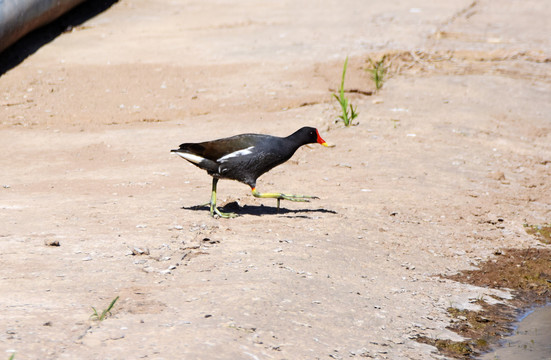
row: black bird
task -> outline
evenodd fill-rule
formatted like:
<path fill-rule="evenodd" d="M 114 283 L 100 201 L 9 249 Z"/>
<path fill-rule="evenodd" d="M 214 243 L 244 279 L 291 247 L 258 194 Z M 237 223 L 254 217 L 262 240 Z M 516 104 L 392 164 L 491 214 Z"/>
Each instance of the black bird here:
<path fill-rule="evenodd" d="M 206 170 L 213 178 L 211 199 L 209 203 L 211 217 L 215 214 L 225 218 L 237 216 L 232 213 L 223 213 L 216 206 L 216 189 L 218 180 L 223 178 L 237 180 L 250 186 L 255 197 L 262 198 L 276 198 L 278 207 L 281 199 L 296 201 L 308 201 L 317 197 L 313 196 L 285 194 L 279 193 L 261 193 L 256 190 L 256 181 L 258 177 L 275 167 L 289 160 L 299 147 L 306 144 L 318 143 L 324 146 L 329 146 L 320 136 L 316 128 L 310 127 L 304 127 L 287 137 L 280 137 L 258 134 L 243 134 L 215 140 L 198 143 L 185 143 L 180 145 L 179 149 L 170 150 L 202 169 Z"/>

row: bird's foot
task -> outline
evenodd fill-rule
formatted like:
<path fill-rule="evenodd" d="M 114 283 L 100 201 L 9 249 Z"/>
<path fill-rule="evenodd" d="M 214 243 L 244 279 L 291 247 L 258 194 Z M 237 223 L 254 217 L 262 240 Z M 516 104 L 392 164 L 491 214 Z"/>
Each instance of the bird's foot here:
<path fill-rule="evenodd" d="M 311 198 L 312 199 L 319 199 L 319 197 L 315 196 L 304 195 L 284 194 L 280 194 L 279 193 L 280 197 L 276 197 L 277 201 L 277 209 L 279 212 L 280 206 L 280 202 L 283 198 L 283 200 L 288 200 L 298 202 L 309 202 Z"/>
<path fill-rule="evenodd" d="M 277 199 L 277 208 L 279 211 L 280 205 L 280 200 L 288 200 L 298 202 L 308 202 L 312 199 L 320 199 L 316 196 L 302 195 L 289 194 L 277 193 L 262 193 L 258 192 L 254 187 L 252 191 L 253 196 L 260 198 L 273 198 Z"/>
<path fill-rule="evenodd" d="M 238 217 L 239 215 L 235 213 L 229 212 L 224 212 L 220 211 L 216 205 L 213 205 L 209 202 L 199 205 L 197 205 L 196 208 L 200 208 L 205 207 L 210 208 L 210 214 L 213 218 L 217 216 L 223 218 L 231 218 Z"/>
<path fill-rule="evenodd" d="M 275 197 L 275 199 L 282 200 L 288 200 L 298 202 L 309 202 L 311 198 L 312 199 L 318 199 L 320 198 L 316 196 L 302 195 L 288 194 L 284 194 L 280 193 L 282 194 L 275 194 L 280 196 Z"/>
<path fill-rule="evenodd" d="M 311 198 L 312 199 L 318 199 L 320 198 L 316 196 L 302 195 L 289 194 L 277 193 L 261 193 L 257 191 L 257 190 L 253 188 L 252 192 L 253 196 L 260 198 L 274 198 L 280 200 L 288 200 L 298 202 L 309 202 Z"/>
<path fill-rule="evenodd" d="M 215 217 L 215 214 L 222 218 L 234 218 L 239 216 L 238 214 L 229 212 L 228 213 L 222 212 L 217 208 L 215 206 L 214 210 L 214 214 L 213 212 L 211 212 L 211 216 Z"/>
<path fill-rule="evenodd" d="M 217 215 L 222 218 L 233 218 L 238 216 L 238 214 L 229 212 L 228 213 L 224 212 L 221 212 L 214 204 L 208 203 L 206 205 L 210 206 L 210 214 L 212 217 L 216 217 L 214 216 Z"/>

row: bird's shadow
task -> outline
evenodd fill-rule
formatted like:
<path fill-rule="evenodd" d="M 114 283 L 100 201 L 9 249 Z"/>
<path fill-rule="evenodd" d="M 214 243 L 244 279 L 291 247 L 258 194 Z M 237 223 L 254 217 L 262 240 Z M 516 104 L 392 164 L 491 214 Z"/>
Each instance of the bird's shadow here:
<path fill-rule="evenodd" d="M 303 214 L 309 213 L 322 213 L 337 214 L 337 211 L 322 208 L 314 209 L 299 209 L 293 210 L 281 207 L 279 209 L 275 206 L 255 205 L 248 205 L 240 206 L 235 200 L 223 206 L 217 208 L 222 212 L 227 212 L 234 213 L 237 215 L 251 215 L 255 216 L 272 215 L 283 215 L 287 217 L 299 218 L 309 218 L 311 217 Z M 196 205 L 187 207 L 185 206 L 181 209 L 197 211 L 209 211 L 209 206 L 208 205 Z"/>

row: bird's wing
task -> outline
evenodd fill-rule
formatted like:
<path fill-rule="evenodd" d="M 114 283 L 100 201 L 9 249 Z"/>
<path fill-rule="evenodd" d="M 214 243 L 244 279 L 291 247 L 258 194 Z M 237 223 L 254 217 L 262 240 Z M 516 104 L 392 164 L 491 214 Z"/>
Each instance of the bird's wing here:
<path fill-rule="evenodd" d="M 232 153 L 237 153 L 243 150 L 243 154 L 252 149 L 257 144 L 263 140 L 264 135 L 250 134 L 244 134 L 231 137 L 210 141 L 199 143 L 189 143 L 181 144 L 179 151 L 191 153 L 213 161 L 217 161 L 222 158 L 226 157 L 230 157 Z"/>

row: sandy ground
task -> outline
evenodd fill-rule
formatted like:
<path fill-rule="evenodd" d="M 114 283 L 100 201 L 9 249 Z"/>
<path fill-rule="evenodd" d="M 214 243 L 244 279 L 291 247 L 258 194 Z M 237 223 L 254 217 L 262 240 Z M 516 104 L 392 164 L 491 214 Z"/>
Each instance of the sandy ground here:
<path fill-rule="evenodd" d="M 0 280 L 0 349 L 6 358 L 15 350 L 17 359 L 340 359 L 348 358 L 411 359 L 443 358 L 433 347 L 414 341 L 417 335 L 457 339 L 449 329 L 448 306 L 473 308 L 473 299 L 503 292 L 466 285 L 437 277 L 474 267 L 501 248 L 545 247 L 523 231 L 523 223 L 540 224 L 551 219 L 551 43 L 550 8 L 545 1 L 376 1 L 279 1 L 123 1 L 47 44 L 0 78 L 0 249 L 2 265 Z M 277 214 L 274 200 L 253 198 L 247 185 L 229 181 L 219 182 L 219 200 L 243 216 L 233 219 L 212 219 L 206 210 L 193 208 L 209 199 L 211 180 L 207 174 L 168 152 L 183 142 L 202 141 L 249 131 L 284 136 L 305 125 L 315 126 L 333 147 L 303 146 L 290 161 L 259 178 L 258 190 L 313 194 L 321 198 L 309 203 L 282 202 L 283 209 Z M 346 88 L 373 91 L 365 61 L 387 54 L 392 74 L 377 95 L 349 94 L 360 115 L 357 126 L 346 128 L 335 120 L 339 112 L 330 90 L 338 87 L 344 58 L 350 56 Z M 92 305 L 101 311 L 118 295 L 111 316 L 101 323 L 90 319 Z M 60 246 L 45 245 L 57 239 Z"/>

